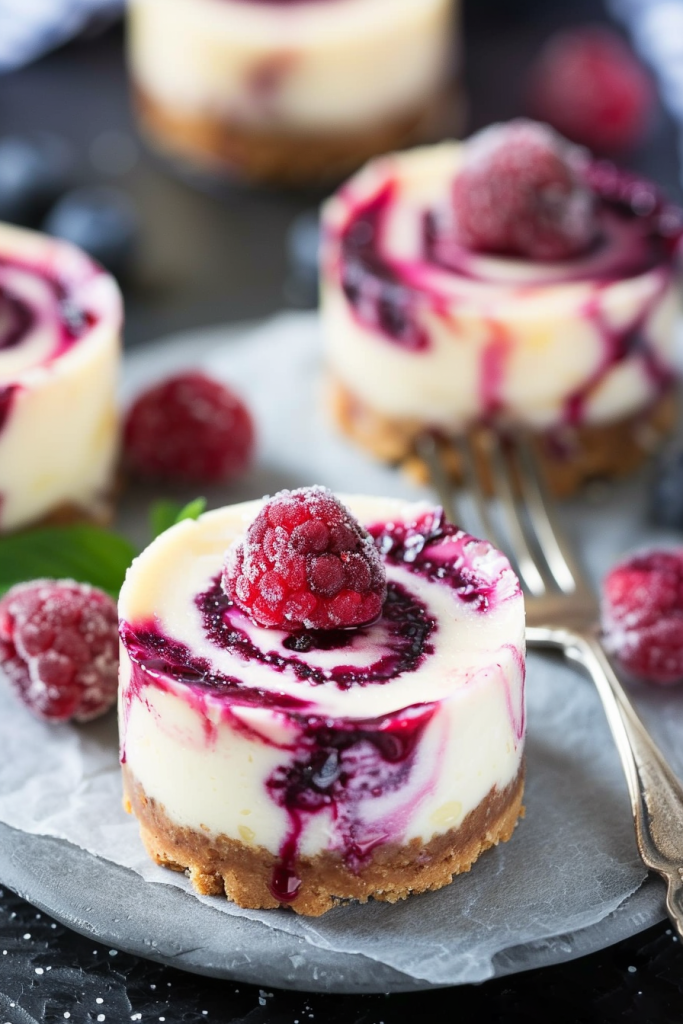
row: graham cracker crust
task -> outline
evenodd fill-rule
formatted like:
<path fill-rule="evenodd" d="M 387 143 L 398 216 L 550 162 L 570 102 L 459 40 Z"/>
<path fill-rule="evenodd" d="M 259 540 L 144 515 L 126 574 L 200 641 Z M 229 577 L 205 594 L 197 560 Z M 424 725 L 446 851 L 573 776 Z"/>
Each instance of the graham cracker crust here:
<path fill-rule="evenodd" d="M 502 791 L 493 788 L 479 805 L 467 815 L 461 825 L 433 838 L 425 845 L 417 838 L 404 845 L 394 843 L 378 846 L 358 873 L 351 872 L 338 852 L 326 851 L 311 858 L 298 857 L 295 870 L 302 883 L 292 903 L 281 903 L 271 894 L 270 881 L 278 858 L 262 847 L 251 846 L 223 835 L 213 836 L 205 832 L 175 825 L 166 814 L 163 806 L 147 796 L 128 768 L 123 765 L 125 809 L 137 817 L 143 842 L 151 858 L 158 864 L 180 872 L 187 872 L 196 891 L 201 894 L 226 896 L 243 908 L 264 909 L 288 906 L 301 915 L 317 917 L 338 905 L 352 900 L 364 903 L 370 898 L 393 903 L 415 893 L 438 889 L 450 883 L 454 875 L 468 871 L 481 853 L 493 846 L 510 839 L 518 819 L 523 813 L 524 766 L 523 762 L 516 778 Z"/>
<path fill-rule="evenodd" d="M 65 503 L 57 507 L 33 525 L 38 526 L 63 526 L 79 524 L 86 524 L 106 527 L 111 524 L 114 514 L 114 504 L 113 499 L 104 499 L 87 508 L 71 503 Z"/>
<path fill-rule="evenodd" d="M 443 105 L 441 96 L 427 109 L 422 108 L 368 130 L 343 133 L 293 133 L 257 130 L 247 125 L 207 116 L 189 116 L 162 105 L 138 86 L 134 90 L 134 102 L 141 125 L 151 143 L 169 155 L 181 158 L 206 170 L 266 184 L 297 187 L 329 183 L 341 180 L 373 156 L 425 140 L 435 134 L 435 125 L 442 120 Z"/>
<path fill-rule="evenodd" d="M 557 498 L 569 497 L 590 481 L 622 477 L 634 471 L 661 446 L 675 425 L 678 406 L 677 396 L 673 388 L 668 390 L 653 404 L 641 412 L 615 422 L 597 425 L 563 426 L 552 431 L 535 435 L 535 447 L 548 488 Z M 422 483 L 427 482 L 427 470 L 415 453 L 415 440 L 429 425 L 414 419 L 390 418 L 376 411 L 354 395 L 345 385 L 334 379 L 329 382 L 327 398 L 328 409 L 341 432 L 382 460 L 401 465 Z M 444 438 L 440 441 L 444 460 L 454 478 L 461 479 L 461 468 L 458 453 Z M 482 464 L 486 456 L 485 432 L 474 425 L 468 433 L 475 447 L 482 451 Z"/>

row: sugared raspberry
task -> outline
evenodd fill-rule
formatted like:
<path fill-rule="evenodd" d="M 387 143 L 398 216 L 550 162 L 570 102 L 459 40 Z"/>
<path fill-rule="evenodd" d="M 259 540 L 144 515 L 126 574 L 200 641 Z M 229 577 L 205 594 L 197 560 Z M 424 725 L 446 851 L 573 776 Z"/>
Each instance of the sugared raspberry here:
<path fill-rule="evenodd" d="M 254 428 L 250 413 L 240 398 L 224 385 L 198 372 L 188 372 L 174 376 L 144 392 L 133 404 L 126 419 L 124 430 L 124 451 L 129 468 L 140 476 L 207 484 L 225 482 L 243 473 L 250 463 L 254 446 Z"/>
<path fill-rule="evenodd" d="M 223 587 L 230 598 L 260 625 L 288 630 L 346 628 L 365 624 L 379 617 L 386 594 L 386 574 L 382 560 L 371 538 L 342 503 L 327 488 L 313 487 L 292 491 L 282 491 L 266 503 L 248 529 L 244 540 L 237 542 L 229 549 L 223 573 Z"/>
<path fill-rule="evenodd" d="M 593 196 L 582 180 L 581 172 L 585 159 L 583 152 L 563 139 L 546 126 L 521 119 L 504 124 L 491 126 L 472 137 L 465 146 L 463 160 L 455 179 L 452 192 L 455 236 L 458 242 L 468 248 L 489 253 L 523 256 L 535 260 L 561 260 L 575 255 L 588 247 L 594 235 Z"/>
<path fill-rule="evenodd" d="M 569 139 L 589 147 L 596 153 L 610 155 L 629 150 L 642 139 L 654 106 L 654 87 L 645 70 L 620 36 L 611 30 L 600 26 L 586 26 L 561 32 L 549 40 L 532 69 L 529 86 L 529 106 L 535 116 L 547 122 Z"/>
<path fill-rule="evenodd" d="M 88 585 L 68 580 L 38 580 L 12 587 L 0 601 L 0 667 L 24 703 L 41 718 L 57 721 L 75 720 L 83 723 L 104 714 L 116 701 L 118 665 L 118 620 L 116 604 L 107 594 Z"/>
<path fill-rule="evenodd" d="M 631 675 L 645 681 L 666 685 L 683 681 L 683 548 L 646 551 L 635 555 L 616 566 L 604 581 L 602 604 L 602 624 L 605 647 Z"/>

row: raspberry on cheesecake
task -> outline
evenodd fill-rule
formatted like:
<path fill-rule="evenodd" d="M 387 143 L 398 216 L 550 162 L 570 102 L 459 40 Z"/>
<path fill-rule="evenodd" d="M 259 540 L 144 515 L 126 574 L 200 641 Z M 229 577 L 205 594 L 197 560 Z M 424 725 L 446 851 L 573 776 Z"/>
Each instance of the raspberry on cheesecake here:
<path fill-rule="evenodd" d="M 229 551 L 222 577 L 225 591 L 236 604 L 259 624 L 288 630 L 346 628 L 368 624 L 379 616 L 386 594 L 386 576 L 380 556 L 370 536 L 331 492 L 319 487 L 281 493 L 266 503 L 248 529 L 244 539 L 234 542 Z"/>
<path fill-rule="evenodd" d="M 432 135 L 453 72 L 456 0 L 132 0 L 129 11 L 129 59 L 138 112 L 145 132 L 158 147 L 190 164 L 250 180 L 289 185 L 304 185 L 339 179 L 373 155 Z"/>
<path fill-rule="evenodd" d="M 412 457 L 416 436 L 427 428 L 442 436 L 476 430 L 479 425 L 523 425 L 534 434 L 551 485 L 559 493 L 569 493 L 587 479 L 630 471 L 655 447 L 674 423 L 674 327 L 680 306 L 677 263 L 683 226 L 681 211 L 666 202 L 654 185 L 592 158 L 545 126 L 522 120 L 488 128 L 463 144 L 450 142 L 376 159 L 341 188 L 324 207 L 321 254 L 322 314 L 334 414 L 342 430 L 381 457 L 397 462 Z"/>
<path fill-rule="evenodd" d="M 0 532 L 12 530 L 49 517 L 103 517 L 109 509 L 117 447 L 116 395 L 122 319 L 121 297 L 113 279 L 80 250 L 61 240 L 0 224 Z"/>
<path fill-rule="evenodd" d="M 483 850 L 510 838 L 522 807 L 524 727 L 524 609 L 517 579 L 502 553 L 445 522 L 440 509 L 381 498 L 337 498 L 320 487 L 217 510 L 175 526 L 155 540 L 130 568 L 119 605 L 121 642 L 120 707 L 121 756 L 127 805 L 138 818 L 145 847 L 157 863 L 188 872 L 198 892 L 223 894 L 247 908 L 290 906 L 298 913 L 318 916 L 342 901 L 375 899 L 391 901 L 448 884 L 456 873 L 468 870 Z M 277 601 L 267 600 L 267 625 L 259 605 L 267 575 L 278 574 Z M 299 619 L 291 614 L 305 606 L 307 596 L 315 601 Z M 337 595 L 344 594 L 343 606 L 331 612 Z"/>

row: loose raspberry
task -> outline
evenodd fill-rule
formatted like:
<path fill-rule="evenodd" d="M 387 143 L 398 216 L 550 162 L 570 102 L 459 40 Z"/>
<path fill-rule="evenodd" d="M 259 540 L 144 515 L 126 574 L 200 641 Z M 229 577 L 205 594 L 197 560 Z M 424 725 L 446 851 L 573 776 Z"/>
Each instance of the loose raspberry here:
<path fill-rule="evenodd" d="M 143 393 L 135 402 L 128 413 L 124 430 L 124 448 L 129 467 L 139 475 L 160 479 L 168 479 L 207 484 L 225 482 L 243 473 L 250 463 L 254 446 L 254 430 L 252 418 L 244 403 L 226 386 L 198 372 L 188 372 L 173 377 Z"/>
<path fill-rule="evenodd" d="M 601 26 L 585 26 L 556 34 L 549 40 L 532 69 L 529 85 L 529 106 L 535 116 L 547 122 L 569 139 L 589 147 L 598 154 L 613 155 L 631 149 L 642 139 L 654 107 L 655 91 L 651 80 L 633 53 L 618 34 Z"/>
<path fill-rule="evenodd" d="M 56 721 L 75 720 L 83 723 L 104 714 L 116 702 L 118 665 L 118 621 L 116 604 L 107 594 L 88 585 L 68 580 L 38 580 L 12 587 L 0 601 L 0 666 L 23 702 L 41 718 Z"/>
<path fill-rule="evenodd" d="M 581 171 L 585 160 L 583 151 L 568 143 L 546 126 L 521 119 L 503 125 L 494 125 L 473 136 L 464 147 L 464 157 L 455 179 L 452 192 L 455 234 L 458 242 L 470 249 L 493 253 L 523 256 L 535 260 L 561 260 L 577 254 L 589 246 L 594 235 L 593 195 L 582 180 Z"/>
<path fill-rule="evenodd" d="M 223 573 L 223 588 L 231 599 L 260 625 L 288 630 L 347 628 L 371 622 L 379 616 L 386 594 L 386 574 L 382 560 L 371 538 L 342 503 L 327 488 L 313 487 L 292 491 L 282 491 L 266 503 L 250 526 L 243 541 L 237 542 L 229 549 Z"/>
<path fill-rule="evenodd" d="M 606 650 L 613 655 L 630 674 L 645 681 L 665 685 L 683 681 L 683 548 L 665 550 L 653 550 L 637 554 L 616 566 L 604 581 L 602 607 L 602 625 Z"/>

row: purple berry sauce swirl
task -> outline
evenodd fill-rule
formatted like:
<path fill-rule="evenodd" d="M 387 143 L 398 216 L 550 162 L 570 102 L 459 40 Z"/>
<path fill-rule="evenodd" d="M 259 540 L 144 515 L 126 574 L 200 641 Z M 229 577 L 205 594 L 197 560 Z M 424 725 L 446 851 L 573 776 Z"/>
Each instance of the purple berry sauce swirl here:
<path fill-rule="evenodd" d="M 423 313 L 448 319 L 457 313 L 458 299 L 443 292 L 438 280 L 455 277 L 474 284 L 528 291 L 548 285 L 593 282 L 595 294 L 582 311 L 602 340 L 602 357 L 597 370 L 567 399 L 563 420 L 570 427 L 582 423 L 587 400 L 612 369 L 635 354 L 639 356 L 658 398 L 672 385 L 672 368 L 663 364 L 649 342 L 648 324 L 674 273 L 683 234 L 683 212 L 665 200 L 655 185 L 603 162 L 593 162 L 586 171 L 588 183 L 596 197 L 596 232 L 589 250 L 559 264 L 539 264 L 538 280 L 531 271 L 521 284 L 497 275 L 508 261 L 483 257 L 457 244 L 442 211 L 426 209 L 421 212 L 421 247 L 413 260 L 394 256 L 385 240 L 394 204 L 401 203 L 399 181 L 390 176 L 371 193 L 356 202 L 350 189 L 340 194 L 350 207 L 337 238 L 330 236 L 331 249 L 338 252 L 336 268 L 344 294 L 359 323 L 402 349 L 419 355 L 430 352 L 431 342 Z M 600 299 L 604 290 L 616 282 L 637 277 L 657 270 L 660 285 L 650 300 L 642 304 L 629 322 L 612 328 L 601 313 Z M 510 345 L 503 325 L 492 317 L 490 342 L 484 348 L 481 378 L 481 402 L 486 420 L 504 411 L 500 395 Z"/>

